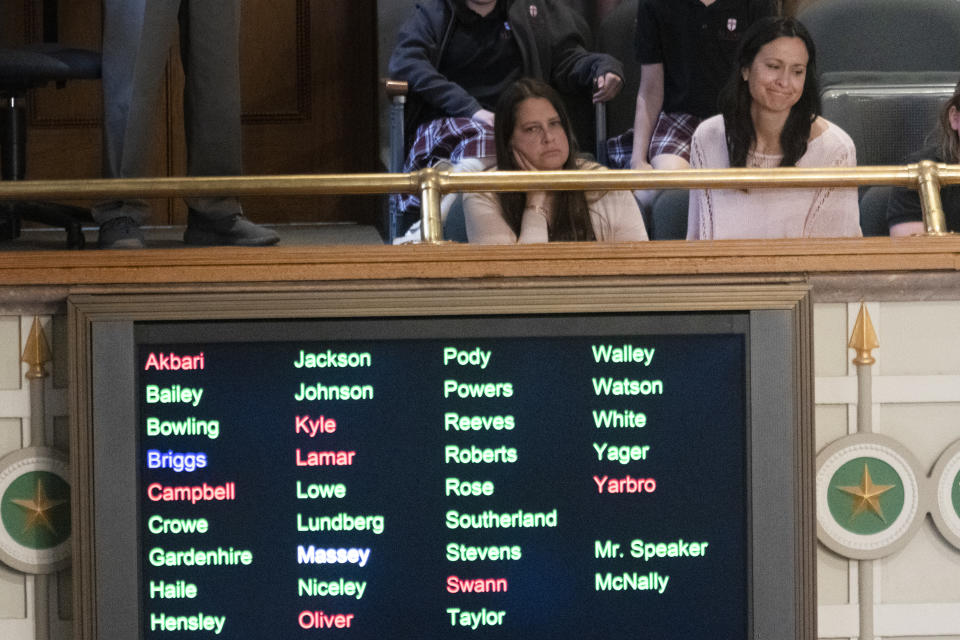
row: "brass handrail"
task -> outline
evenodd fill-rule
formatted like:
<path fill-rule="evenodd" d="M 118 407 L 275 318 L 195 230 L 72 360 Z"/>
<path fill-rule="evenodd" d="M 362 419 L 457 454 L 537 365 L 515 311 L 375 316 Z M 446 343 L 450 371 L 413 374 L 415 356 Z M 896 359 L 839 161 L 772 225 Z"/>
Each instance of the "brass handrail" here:
<path fill-rule="evenodd" d="M 709 188 L 738 188 L 854 187 L 878 185 L 891 185 L 919 189 L 926 235 L 946 235 L 946 226 L 939 193 L 940 185 L 960 184 L 960 166 L 927 161 L 900 166 L 745 169 L 709 169 L 666 171 L 601 170 L 528 172 L 524 171 L 452 172 L 427 169 L 412 173 L 320 174 L 220 177 L 174 177 L 82 180 L 0 181 L 0 200 L 19 199 L 109 199 L 138 197 L 229 196 L 291 196 L 406 193 L 419 193 L 422 201 L 423 239 L 429 242 L 442 242 L 442 227 L 440 223 L 440 200 L 445 193 L 465 191 L 585 190 Z"/>
<path fill-rule="evenodd" d="M 227 196 L 294 196 L 353 194 L 417 193 L 420 182 L 417 174 L 387 173 L 367 174 L 315 174 L 213 177 L 165 177 L 116 179 L 0 181 L 0 199 L 87 199 L 152 198 Z"/>

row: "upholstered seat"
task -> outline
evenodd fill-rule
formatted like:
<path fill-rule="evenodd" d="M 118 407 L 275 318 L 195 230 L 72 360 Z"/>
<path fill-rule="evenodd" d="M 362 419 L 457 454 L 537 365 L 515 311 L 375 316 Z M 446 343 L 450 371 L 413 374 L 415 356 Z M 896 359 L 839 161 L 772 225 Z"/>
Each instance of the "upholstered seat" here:
<path fill-rule="evenodd" d="M 0 48 L 0 84 L 6 92 L 17 88 L 24 89 L 39 87 L 52 82 L 59 83 L 77 79 L 96 79 L 100 77 L 100 55 L 96 52 L 44 43 L 14 49 Z"/>
<path fill-rule="evenodd" d="M 23 180 L 26 173 L 26 115 L 23 105 L 28 91 L 52 83 L 61 86 L 69 81 L 84 79 L 96 79 L 100 77 L 100 56 L 97 52 L 69 47 L 49 42 L 14 48 L 0 48 L 0 96 L 3 100 L 3 107 L 0 111 L 0 143 L 3 180 Z M 89 219 L 89 212 L 82 208 L 56 204 L 28 202 L 0 202 L 0 239 L 12 239 L 19 235 L 21 218 L 56 226 L 63 226 L 67 233 L 67 246 L 81 249 L 85 241 L 80 226 L 80 219 Z M 47 33 L 44 39 L 55 39 L 55 34 Z M 56 3 L 46 2 L 48 12 Z"/>

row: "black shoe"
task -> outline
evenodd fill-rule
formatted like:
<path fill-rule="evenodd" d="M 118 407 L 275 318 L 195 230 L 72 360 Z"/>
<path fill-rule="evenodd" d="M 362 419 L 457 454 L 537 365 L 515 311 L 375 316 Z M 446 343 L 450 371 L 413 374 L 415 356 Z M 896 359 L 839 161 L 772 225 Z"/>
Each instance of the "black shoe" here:
<path fill-rule="evenodd" d="M 143 234 L 136 222 L 130 217 L 123 216 L 108 220 L 100 226 L 98 238 L 98 247 L 102 249 L 145 249 L 145 242 Z"/>
<path fill-rule="evenodd" d="M 213 246 L 218 245 L 241 246 L 264 246 L 276 244 L 279 240 L 279 236 L 275 231 L 249 221 L 241 214 L 237 214 L 216 220 L 209 220 L 191 209 L 188 213 L 188 223 L 184 235 L 184 243 L 191 245 Z"/>

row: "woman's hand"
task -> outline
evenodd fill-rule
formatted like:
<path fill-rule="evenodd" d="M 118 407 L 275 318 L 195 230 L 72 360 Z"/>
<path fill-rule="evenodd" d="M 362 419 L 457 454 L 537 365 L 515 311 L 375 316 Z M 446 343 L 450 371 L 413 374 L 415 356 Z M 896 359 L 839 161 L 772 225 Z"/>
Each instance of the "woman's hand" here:
<path fill-rule="evenodd" d="M 532 209 L 538 215 L 543 217 L 548 228 L 552 223 L 555 195 L 553 192 L 545 191 L 527 191 L 526 196 L 525 209 L 529 210 Z M 539 169 L 521 152 L 514 147 L 512 151 L 515 162 L 518 168 L 527 171 L 534 171 Z"/>
<path fill-rule="evenodd" d="M 538 170 L 531 160 L 521 151 L 514 147 L 511 149 L 514 161 L 519 170 L 534 171 Z"/>
<path fill-rule="evenodd" d="M 552 194 L 545 191 L 529 191 L 526 195 L 526 208 L 534 208 L 549 212 L 552 209 L 547 205 L 552 204 Z M 517 149 L 513 147 L 512 152 L 515 163 L 520 170 L 529 171 L 536 171 L 538 169 L 527 156 Z"/>

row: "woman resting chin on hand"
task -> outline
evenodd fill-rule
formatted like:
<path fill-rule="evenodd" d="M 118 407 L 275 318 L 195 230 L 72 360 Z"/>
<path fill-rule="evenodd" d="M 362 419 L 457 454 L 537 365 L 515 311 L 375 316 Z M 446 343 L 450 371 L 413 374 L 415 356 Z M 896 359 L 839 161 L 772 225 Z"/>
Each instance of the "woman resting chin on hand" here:
<path fill-rule="evenodd" d="M 693 134 L 690 165 L 694 168 L 762 167 L 813 167 L 852 166 L 856 164 L 854 143 L 843 130 L 819 116 L 820 108 L 813 41 L 805 27 L 793 18 L 768 17 L 757 21 L 745 32 L 737 57 L 737 68 L 720 93 L 721 114 L 703 121 Z M 767 188 L 746 190 L 724 189 L 691 190 L 690 194 L 687 239 L 821 237 L 860 236 L 858 198 L 856 188 Z"/>
<path fill-rule="evenodd" d="M 589 192 L 571 191 L 551 192 L 469 193 L 464 195 L 464 213 L 469 242 L 483 244 L 540 243 L 552 241 L 631 241 L 648 239 L 641 213 L 630 191 Z M 559 97 L 549 85 L 533 79 L 521 79 L 509 87 L 501 96 L 496 109 L 495 134 L 498 168 L 502 170 L 528 170 L 600 169 L 601 165 L 576 159 L 576 144 L 572 134 L 569 118 Z"/>

